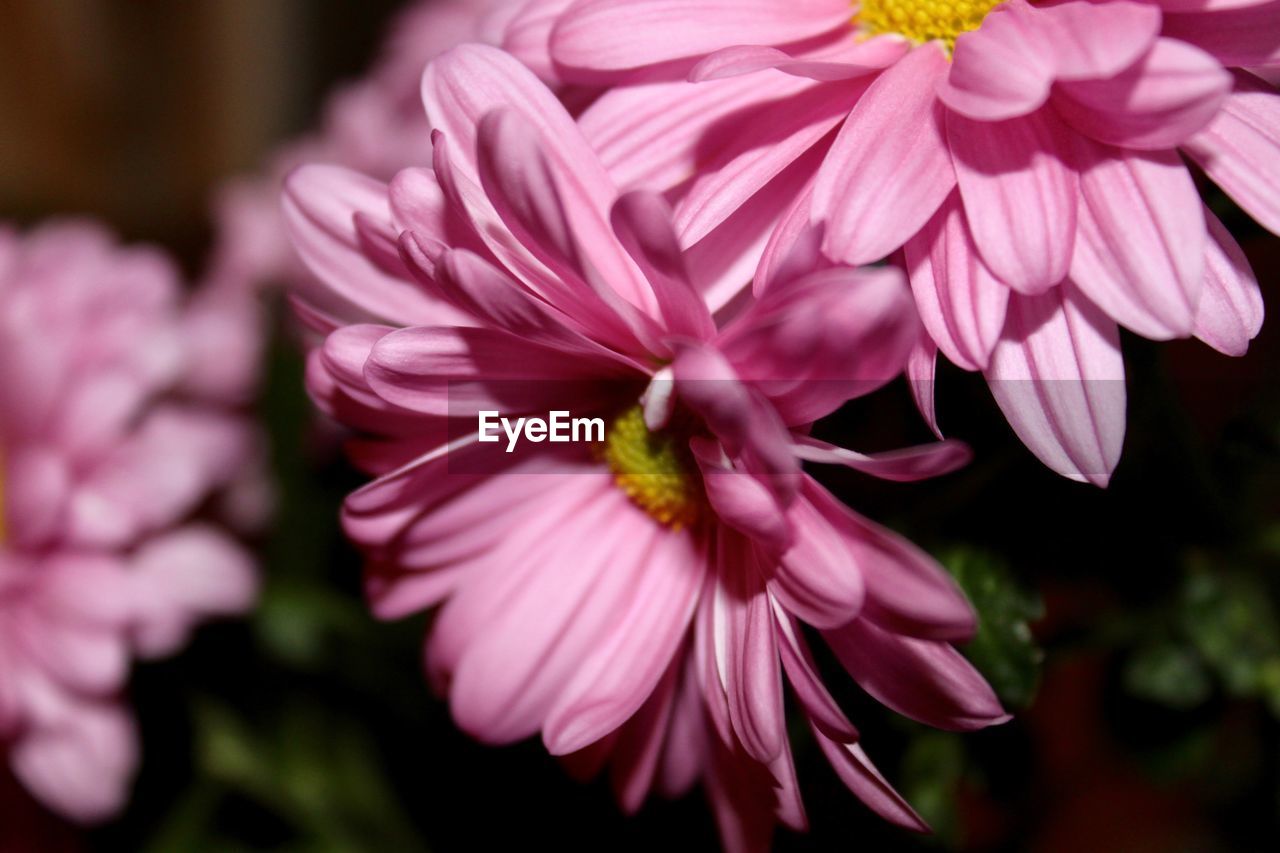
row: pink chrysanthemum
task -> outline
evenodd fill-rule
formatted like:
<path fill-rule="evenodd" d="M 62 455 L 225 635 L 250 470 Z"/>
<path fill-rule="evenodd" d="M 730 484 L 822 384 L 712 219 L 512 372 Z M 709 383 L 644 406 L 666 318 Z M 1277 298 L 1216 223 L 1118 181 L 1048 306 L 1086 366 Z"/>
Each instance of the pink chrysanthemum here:
<path fill-rule="evenodd" d="M 1195 335 L 1225 353 L 1241 354 L 1262 323 L 1262 301 L 1242 252 L 1202 204 L 1183 158 L 1192 160 L 1261 224 L 1280 234 L 1280 99 L 1273 88 L 1246 69 L 1280 65 L 1280 3 L 1255 0 L 1078 0 L 947 3 L 920 0 L 577 0 L 561 16 L 552 37 L 552 56 L 566 77 L 616 85 L 582 116 L 583 130 L 622 183 L 672 190 L 682 245 L 696 245 L 752 205 L 827 224 L 824 251 L 849 265 L 879 260 L 901 249 L 923 321 L 939 349 L 958 366 L 984 372 L 1013 427 L 1040 458 L 1065 476 L 1105 484 L 1118 459 L 1124 431 L 1124 392 L 1117 323 L 1153 340 Z M 932 359 L 917 360 L 917 377 L 932 375 Z"/>
<path fill-rule="evenodd" d="M 919 334 L 908 289 L 899 271 L 838 269 L 818 261 L 812 232 L 776 263 L 759 298 L 717 322 L 708 305 L 708 290 L 676 243 L 668 205 L 653 193 L 620 194 L 566 111 L 526 68 L 497 49 L 470 46 L 450 52 L 429 66 L 422 86 L 434 136 L 434 168 L 403 170 L 389 185 L 333 167 L 305 167 L 288 180 L 285 207 L 301 255 L 332 291 L 326 305 L 302 308 L 310 322 L 331 333 L 310 361 L 309 387 L 321 407 L 364 434 L 353 455 L 379 479 L 350 496 L 343 511 L 346 530 L 368 555 L 367 589 L 376 613 L 389 619 L 441 604 L 427 647 L 427 671 L 462 729 L 489 743 L 509 743 L 539 733 L 548 749 L 586 771 L 609 764 L 620 801 L 634 811 L 654 788 L 673 795 L 703 781 L 730 850 L 763 850 L 776 823 L 805 826 L 782 708 L 784 683 L 790 685 L 818 742 L 848 786 L 881 816 L 917 829 L 922 822 L 869 763 L 854 728 L 828 694 L 809 655 L 802 623 L 819 630 L 857 683 L 887 706 L 931 725 L 968 731 L 1006 719 L 995 695 L 950 643 L 970 636 L 973 613 L 948 576 L 922 551 L 841 505 L 800 468 L 803 460 L 841 464 L 891 480 L 910 480 L 945 472 L 967 460 L 967 449 L 950 442 L 868 457 L 809 437 L 810 423 L 899 374 Z M 566 410 L 610 423 L 598 445 L 538 443 L 510 454 L 478 439 L 477 415 L 488 409 L 513 417 Z M 381 323 L 347 324 L 353 311 Z"/>
<path fill-rule="evenodd" d="M 92 225 L 51 225 L 23 237 L 0 229 L 0 589 L 0 754 L 27 789 L 51 809 L 74 820 L 100 820 L 122 807 L 138 754 L 133 723 L 121 700 L 131 657 L 168 654 L 182 645 L 195 622 L 212 615 L 240 612 L 253 600 L 256 580 L 248 557 L 227 535 L 206 524 L 187 521 L 196 507 L 239 475 L 253 462 L 254 434 L 242 419 L 192 397 L 172 394 L 188 372 L 189 337 L 174 270 L 164 258 L 148 250 L 118 248 Z"/>

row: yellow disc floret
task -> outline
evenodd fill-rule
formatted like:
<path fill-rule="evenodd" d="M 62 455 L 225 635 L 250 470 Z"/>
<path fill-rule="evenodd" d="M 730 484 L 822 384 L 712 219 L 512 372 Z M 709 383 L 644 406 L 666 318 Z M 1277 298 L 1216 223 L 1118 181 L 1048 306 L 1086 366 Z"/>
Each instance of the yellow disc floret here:
<path fill-rule="evenodd" d="M 1000 0 L 863 0 L 855 20 L 868 35 L 898 34 L 918 43 L 934 40 L 942 41 L 950 52 L 957 36 L 978 28 L 988 13 L 999 4 Z"/>
<path fill-rule="evenodd" d="M 694 464 L 688 450 L 675 436 L 651 432 L 645 424 L 642 408 L 637 406 L 623 412 L 607 427 L 602 456 L 613 473 L 615 482 L 631 501 L 659 522 L 678 530 L 693 523 L 698 517 L 702 501 L 700 483 L 691 473 Z"/>

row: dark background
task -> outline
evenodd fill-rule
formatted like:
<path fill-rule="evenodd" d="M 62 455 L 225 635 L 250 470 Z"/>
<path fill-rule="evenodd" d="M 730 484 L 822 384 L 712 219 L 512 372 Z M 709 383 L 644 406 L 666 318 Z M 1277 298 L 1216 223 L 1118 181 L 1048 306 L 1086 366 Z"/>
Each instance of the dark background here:
<path fill-rule="evenodd" d="M 812 829 L 807 836 L 779 833 L 780 850 L 1273 851 L 1280 836 L 1280 581 L 1280 334 L 1273 320 L 1243 359 L 1228 359 L 1193 341 L 1159 345 L 1128 337 L 1129 429 L 1123 461 L 1107 491 L 1062 480 L 1041 467 L 1006 427 L 980 378 L 946 368 L 938 383 L 944 430 L 975 445 L 978 461 L 958 474 L 925 484 L 893 485 L 842 472 L 820 474 L 845 501 L 932 549 L 957 576 L 982 614 L 982 632 L 966 651 L 1019 715 L 1005 727 L 962 737 L 925 730 L 875 705 L 830 671 L 872 757 L 939 831 L 923 840 L 882 824 L 848 794 L 802 731 L 793 738 Z M 259 409 L 271 436 L 281 504 L 275 524 L 258 542 L 267 578 L 263 605 L 245 622 L 210 626 L 176 659 L 137 667 L 131 692 L 144 732 L 144 762 L 131 807 L 119 821 L 84 834 L 57 832 L 68 845 L 107 850 L 480 850 L 518 848 L 714 850 L 716 837 L 702 797 L 648 804 L 637 818 L 621 818 L 604 783 L 574 783 L 535 742 L 504 749 L 481 748 L 456 732 L 419 673 L 424 619 L 389 625 L 373 622 L 360 601 L 358 560 L 336 531 L 335 508 L 359 479 L 336 460 L 301 391 L 301 360 L 286 333 L 272 347 Z M 24 224 L 65 212 L 99 215 L 127 238 L 161 243 L 197 274 L 211 240 L 207 201 L 220 180 L 254 169 L 277 143 L 310 126 L 329 87 L 368 66 L 394 1 L 329 0 L 5 0 L 0 6 L 0 216 Z M 902 386 L 849 406 L 823 428 L 825 436 L 867 451 L 928 439 Z M 1209 201 L 1242 243 L 1274 308 L 1280 245 L 1207 186 Z"/>

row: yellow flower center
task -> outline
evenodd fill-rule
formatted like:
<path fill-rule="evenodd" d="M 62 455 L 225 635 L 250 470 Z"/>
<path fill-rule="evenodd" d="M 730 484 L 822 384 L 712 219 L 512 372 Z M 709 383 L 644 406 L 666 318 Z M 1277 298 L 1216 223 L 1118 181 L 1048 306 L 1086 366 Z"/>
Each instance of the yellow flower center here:
<path fill-rule="evenodd" d="M 702 505 L 701 486 L 690 473 L 694 463 L 687 448 L 674 436 L 662 432 L 652 433 L 646 425 L 641 407 L 635 406 L 622 413 L 607 427 L 602 456 L 613 473 L 615 482 L 631 501 L 660 523 L 678 530 L 696 521 Z"/>
<path fill-rule="evenodd" d="M 948 51 L 953 50 L 956 37 L 964 33 L 978 28 L 988 13 L 999 4 L 1002 0 L 862 0 L 855 20 L 868 35 L 898 34 L 918 43 L 934 40 L 943 41 Z"/>

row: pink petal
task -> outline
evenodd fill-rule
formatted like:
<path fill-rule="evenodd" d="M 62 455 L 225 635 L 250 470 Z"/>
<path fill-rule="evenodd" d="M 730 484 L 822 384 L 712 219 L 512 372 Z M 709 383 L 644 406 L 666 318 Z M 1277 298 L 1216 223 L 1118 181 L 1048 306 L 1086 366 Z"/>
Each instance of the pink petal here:
<path fill-rule="evenodd" d="M 1280 234 L 1280 106 L 1275 90 L 1248 74 L 1236 73 L 1236 92 L 1228 96 L 1221 111 L 1205 130 L 1188 140 L 1184 148 L 1213 180 L 1260 224 L 1274 233 Z M 1280 2 L 1273 6 L 1280 12 Z"/>
<path fill-rule="evenodd" d="M 614 231 L 618 239 L 641 269 L 653 290 L 668 333 L 700 339 L 710 338 L 715 333 L 715 325 L 704 301 L 694 288 L 672 223 L 672 211 L 660 195 L 646 191 L 635 191 L 622 196 L 614 207 L 611 218 Z"/>
<path fill-rule="evenodd" d="M 1210 239 L 1207 248 L 1205 269 L 1206 277 L 1193 331 L 1196 337 L 1223 353 L 1234 356 L 1244 355 L 1250 342 L 1260 331 L 1264 315 L 1264 306 L 1261 292 L 1245 255 L 1226 229 L 1213 214 L 1206 209 L 1205 214 Z"/>
<path fill-rule="evenodd" d="M 1166 12 L 1163 17 L 1162 34 L 1200 47 L 1218 59 L 1223 65 L 1242 67 L 1273 65 L 1280 61 L 1280 2 L 1263 2 L 1240 7 L 1181 13 Z"/>
<path fill-rule="evenodd" d="M 771 489 L 760 479 L 740 469 L 732 467 L 719 445 L 706 439 L 694 439 L 691 445 L 700 472 L 707 501 L 719 521 L 740 532 L 775 556 L 784 552 L 794 543 L 794 534 L 785 512 L 785 508 Z"/>
<path fill-rule="evenodd" d="M 824 229 L 811 223 L 812 179 L 801 190 L 780 218 L 763 251 L 752 285 L 755 297 L 763 296 L 772 286 L 791 282 L 807 274 L 831 266 L 820 251 Z"/>
<path fill-rule="evenodd" d="M 1057 80 L 1082 80 L 1113 77 L 1132 65 L 1148 51 L 1156 39 L 1161 27 L 1161 13 L 1156 6 L 1137 0 L 1105 0 L 1105 2 L 1071 2 L 1031 7 L 1031 16 L 1041 31 L 1044 45 L 1049 48 Z"/>
<path fill-rule="evenodd" d="M 687 662 L 682 668 L 658 775 L 657 787 L 664 796 L 677 797 L 685 795 L 705 770 L 709 748 L 707 723 L 696 667 Z"/>
<path fill-rule="evenodd" d="M 950 109 L 975 120 L 1000 121 L 1033 112 L 1046 102 L 1053 79 L 1053 56 L 1047 37 L 1034 17 L 1033 9 L 1022 0 L 1010 0 L 999 5 L 984 19 L 980 28 L 960 35 L 956 40 L 950 72 L 938 88 L 938 95 Z"/>
<path fill-rule="evenodd" d="M 933 92 L 949 66 L 945 56 L 937 44 L 921 45 L 876 79 L 849 115 L 817 177 L 812 206 L 812 219 L 828 223 L 823 250 L 837 259 L 853 265 L 879 260 L 900 246 L 926 223 L 954 186 L 955 176 L 941 128 L 941 109 Z"/>
<path fill-rule="evenodd" d="M 727 46 L 745 44 L 779 44 L 806 39 L 848 22 L 852 14 L 844 0 L 792 0 L 784 5 L 772 0 L 647 0 L 643 4 L 621 0 L 589 0 L 575 4 L 554 29 L 551 52 L 558 63 L 574 68 L 601 70 L 622 70 L 705 54 Z"/>
<path fill-rule="evenodd" d="M 13 745 L 10 760 L 14 775 L 39 799 L 56 812 L 70 819 L 84 823 L 102 821 L 122 811 L 128 798 L 130 783 L 138 761 L 138 743 L 134 722 L 123 710 L 112 705 L 86 704 L 72 707 L 57 724 L 32 730 Z"/>
<path fill-rule="evenodd" d="M 719 347 L 740 377 L 753 383 L 770 401 L 786 424 L 809 424 L 850 400 L 868 393 L 899 376 L 919 331 L 910 295 L 900 272 L 892 268 L 862 269 L 845 267 L 823 270 L 784 285 L 773 287 L 746 313 L 724 330 Z"/>
<path fill-rule="evenodd" d="M 612 183 L 570 116 L 548 88 L 515 59 L 497 48 L 469 43 L 445 53 L 428 66 L 422 81 L 422 96 L 433 127 L 450 139 L 458 165 L 473 179 L 479 174 L 476 166 L 478 126 L 485 115 L 499 108 L 513 111 L 535 131 L 544 150 L 568 192 L 601 214 L 607 212 L 615 194 Z"/>
<path fill-rule="evenodd" d="M 905 245 L 905 255 L 912 288 L 921 319 L 930 337 L 952 362 L 968 370 L 983 370 L 1004 325 L 1009 289 L 994 277 L 978 255 L 957 197 L 953 195 L 923 229 Z"/>
<path fill-rule="evenodd" d="M 697 64 L 689 76 L 690 81 L 700 82 L 753 73 L 761 70 L 774 69 L 793 75 L 826 81 L 848 80 L 875 72 L 891 65 L 911 49 L 910 41 L 895 36 L 882 36 L 865 40 L 839 39 L 834 48 L 826 47 L 811 51 L 803 51 L 796 55 L 771 47 L 747 45 L 728 47 L 716 51 Z"/>
<path fill-rule="evenodd" d="M 839 532 L 864 579 L 866 597 L 862 617 L 897 632 L 928 639 L 964 640 L 972 636 L 975 626 L 973 611 L 957 585 L 935 560 L 907 540 L 851 511 L 810 478 L 806 478 L 803 495 L 817 507 L 832 527 Z"/>
<path fill-rule="evenodd" d="M 860 686 L 879 701 L 897 712 L 930 726 L 955 731 L 970 731 L 1001 723 L 1009 719 L 991 688 L 974 667 L 947 643 L 900 636 L 881 629 L 864 619 L 858 619 L 839 629 L 825 631 L 824 636 L 837 656 Z"/>
<path fill-rule="evenodd" d="M 1079 212 L 1079 233 L 1070 276 L 1082 292 L 1114 319 L 1148 338 L 1164 339 L 1189 335 L 1203 284 L 1205 229 L 1198 193 L 1184 164 L 1173 151 L 1138 153 L 1109 149 L 1099 151 L 1081 176 L 1083 203 Z"/>
<path fill-rule="evenodd" d="M 780 657 L 788 680 L 808 719 L 824 735 L 841 743 L 850 743 L 858 739 L 858 732 L 840 709 L 823 683 L 798 624 L 775 599 L 774 613 L 777 620 Z"/>
<path fill-rule="evenodd" d="M 252 558 L 246 551 L 217 529 L 204 525 L 192 524 L 166 533 L 147 542 L 135 553 L 132 563 L 132 582 L 138 598 L 133 630 L 134 640 L 142 656 L 153 657 L 170 654 L 183 645 L 197 622 L 214 615 L 233 615 L 249 610 L 257 596 L 258 580 Z"/>
<path fill-rule="evenodd" d="M 1124 368 L 1116 325 L 1090 302 L 1065 285 L 1038 296 L 1016 296 L 1011 302 L 1005 335 L 995 349 L 986 376 L 992 392 L 1012 427 L 1028 448 L 1050 468 L 1069 478 L 1105 487 L 1121 455 L 1125 426 Z"/>
<path fill-rule="evenodd" d="M 827 736 L 815 726 L 814 735 L 828 760 L 846 786 L 865 804 L 878 815 L 896 825 L 918 832 L 924 833 L 929 831 L 929 827 L 904 798 L 899 795 L 872 764 L 858 743 L 840 743 Z"/>
<path fill-rule="evenodd" d="M 487 326 L 510 332 L 532 341 L 574 349 L 604 349 L 594 346 L 585 338 L 571 329 L 572 320 L 530 293 L 497 268 L 479 256 L 464 249 L 446 251 L 440 256 L 436 274 L 438 291 L 441 296 Z M 413 234 L 407 232 L 402 238 L 411 257 L 420 254 Z"/>
<path fill-rule="evenodd" d="M 580 128 L 617 185 L 623 189 L 644 188 L 664 191 L 691 178 L 704 163 L 716 156 L 749 129 L 750 118 L 758 113 L 761 102 L 780 101 L 812 87 L 814 83 L 772 71 L 749 76 L 696 84 L 683 81 L 640 82 L 607 90 L 579 117 Z"/>
<path fill-rule="evenodd" d="M 286 182 L 283 198 L 284 213 L 295 247 L 308 267 L 325 285 L 326 291 L 304 290 L 304 297 L 321 309 L 347 319 L 384 318 L 404 323 L 430 322 L 433 316 L 430 303 L 406 276 L 391 276 L 366 256 L 353 217 L 359 211 L 388 222 L 391 216 L 386 184 L 336 166 L 305 166 L 294 172 Z"/>
<path fill-rule="evenodd" d="M 767 184 L 710 233 L 686 250 L 686 259 L 692 279 L 712 312 L 719 312 L 744 297 L 744 283 L 751 281 L 759 271 L 761 262 L 782 220 L 793 207 L 796 199 L 803 196 L 811 189 L 812 179 L 825 152 L 820 144 L 808 151 Z M 802 220 L 808 226 L 807 207 Z M 811 265 L 806 272 L 817 268 Z"/>
<path fill-rule="evenodd" d="M 808 436 L 801 436 L 797 438 L 796 455 L 803 460 L 828 464 L 839 464 L 887 480 L 899 482 L 911 482 L 945 475 L 967 465 L 972 459 L 973 453 L 964 442 L 950 439 L 931 444 L 868 455 L 831 445 Z"/>
<path fill-rule="evenodd" d="M 770 592 L 789 613 L 816 627 L 832 627 L 846 623 L 857 616 L 865 600 L 865 589 L 862 575 L 846 543 L 809 501 L 801 499 L 793 503 L 788 512 L 789 524 L 795 532 L 794 544 L 782 554 L 773 570 L 769 585 Z"/>
<path fill-rule="evenodd" d="M 1054 109 L 1074 128 L 1099 141 L 1127 148 L 1160 149 L 1175 147 L 1208 124 L 1217 113 L 1232 85 L 1232 76 L 1212 57 L 1194 46 L 1162 37 L 1140 61 L 1113 78 L 1061 83 L 1055 94 Z"/>
<path fill-rule="evenodd" d="M 764 483 L 783 507 L 794 495 L 800 469 L 791 452 L 790 433 L 776 411 L 757 390 L 744 384 L 722 352 L 708 345 L 683 344 L 672 366 L 677 393 L 684 404 L 700 417 L 715 439 L 695 439 L 695 452 L 701 452 L 705 463 L 715 469 L 726 467 L 728 460 L 723 458 L 725 452 L 741 469 Z"/>
<path fill-rule="evenodd" d="M 780 669 L 770 597 L 752 563 L 750 544 L 735 534 L 722 534 L 720 538 L 719 569 L 719 588 L 716 593 L 715 626 L 718 664 L 725 676 L 730 720 L 734 731 L 748 755 L 766 764 L 781 754 L 786 737 Z"/>
<path fill-rule="evenodd" d="M 506 4 L 505 8 L 510 8 L 511 17 L 504 27 L 500 46 L 518 59 L 541 79 L 551 80 L 556 78 L 557 72 L 550 54 L 550 39 L 555 24 L 575 0 L 533 0 L 533 2 Z"/>
<path fill-rule="evenodd" d="M 662 531 L 631 582 L 627 603 L 611 617 L 613 625 L 605 641 L 592 651 L 549 710 L 543 731 L 543 741 L 554 756 L 575 751 L 619 728 L 640 709 L 674 660 L 689 628 L 699 592 L 704 586 L 706 554 L 700 553 L 691 536 Z"/>
<path fill-rule="evenodd" d="M 507 743 L 529 736 L 544 725 L 549 712 L 582 665 L 615 628 L 615 616 L 630 599 L 644 562 L 657 539 L 669 533 L 637 510 L 620 491 L 606 482 L 589 487 L 597 493 L 590 506 L 577 505 L 575 514 L 559 516 L 593 535 L 588 537 L 565 530 L 556 531 L 547 547 L 527 553 L 527 569 L 496 565 L 485 574 L 473 574 L 465 588 L 448 603 L 435 629 L 440 639 L 463 644 L 449 688 L 451 710 L 459 727 L 486 743 Z M 453 619 L 446 623 L 445 616 L 476 594 L 492 600 L 476 612 L 484 621 L 473 623 L 477 631 L 450 638 L 446 635 L 463 626 Z"/>
<path fill-rule="evenodd" d="M 1215 11 L 1228 9 L 1246 8 L 1262 4 L 1267 0 L 1153 0 L 1164 12 L 1184 12 Z"/>
<path fill-rule="evenodd" d="M 570 231 L 580 242 L 580 249 L 605 283 L 633 305 L 646 311 L 652 307 L 652 296 L 635 269 L 608 235 L 607 216 L 617 194 L 614 184 L 574 122 L 552 93 L 514 58 L 497 49 L 479 45 L 464 45 L 433 61 L 423 77 L 423 98 L 433 124 L 453 145 L 458 164 L 467 175 L 478 175 L 480 121 L 493 110 L 505 110 L 513 117 L 504 134 L 500 125 L 491 130 L 490 147 L 498 135 L 519 141 L 518 127 L 527 127 L 524 162 L 528 163 L 528 148 L 535 148 L 542 153 L 561 200 Z"/>
<path fill-rule="evenodd" d="M 665 673 L 639 710 L 626 724 L 619 733 L 611 763 L 610 779 L 615 795 L 624 814 L 633 815 L 638 812 L 656 779 L 666 744 L 669 726 L 674 715 L 676 695 L 686 656 L 680 654 L 672 660 Z"/>
<path fill-rule="evenodd" d="M 538 344 L 496 329 L 433 327 L 420 327 L 395 331 L 381 338 L 373 348 L 364 371 L 371 388 L 386 401 L 407 409 L 439 417 L 475 417 L 478 410 L 497 410 L 505 415 L 545 412 L 556 407 L 572 409 L 575 402 L 585 411 L 591 400 L 597 399 L 609 378 L 619 379 L 627 374 L 620 366 L 586 358 L 582 354 Z"/>
<path fill-rule="evenodd" d="M 699 170 L 677 205 L 676 225 L 684 245 L 695 243 L 722 223 L 749 199 L 817 144 L 847 117 L 866 85 L 860 81 L 855 83 L 819 84 L 783 99 L 763 101 L 738 115 L 723 129 L 716 127 L 708 128 L 708 148 L 730 129 L 735 134 L 716 155 L 699 163 Z"/>
<path fill-rule="evenodd" d="M 938 424 L 935 393 L 937 347 L 923 335 L 921 340 L 913 350 L 906 365 L 906 374 L 913 398 L 920 413 L 934 434 L 941 440 L 943 436 Z"/>
<path fill-rule="evenodd" d="M 71 473 L 64 455 L 55 449 L 38 445 L 20 445 L 7 450 L 5 459 L 3 521 L 7 540 L 14 546 L 25 549 L 42 544 L 59 530 L 71 486 Z"/>
<path fill-rule="evenodd" d="M 632 318 L 641 311 L 656 314 L 655 298 L 648 283 L 615 238 L 605 215 L 592 208 L 594 202 L 574 193 L 556 168 L 537 137 L 537 132 L 519 113 L 503 108 L 487 114 L 481 122 L 477 145 L 481 180 L 490 201 L 516 238 L 555 274 L 552 284 L 564 294 L 552 303 L 588 324 L 604 325 L 615 337 L 624 332 L 619 318 Z"/>
<path fill-rule="evenodd" d="M 1066 276 L 1075 237 L 1078 184 L 1075 171 L 1067 166 L 1061 153 L 1071 133 L 1046 109 L 1003 122 L 973 121 L 953 112 L 947 115 L 947 134 L 967 222 L 973 239 L 988 269 L 1001 281 L 1020 292 L 1038 292 L 1057 284 Z"/>

